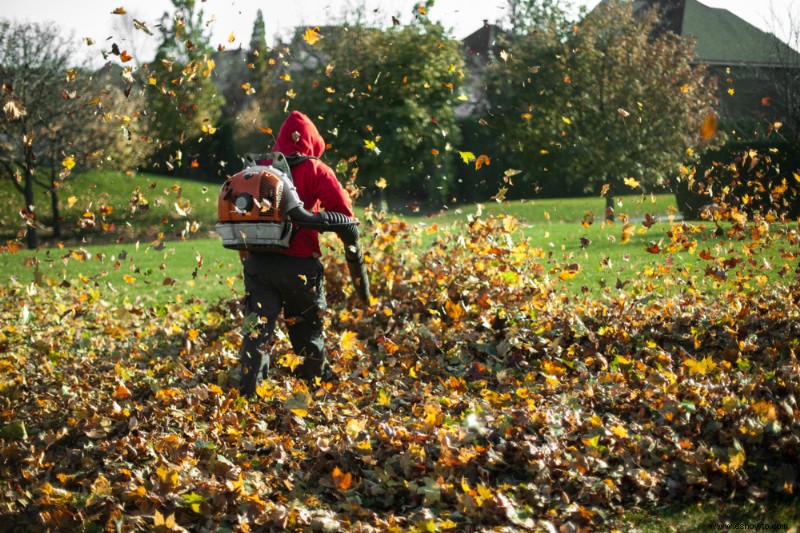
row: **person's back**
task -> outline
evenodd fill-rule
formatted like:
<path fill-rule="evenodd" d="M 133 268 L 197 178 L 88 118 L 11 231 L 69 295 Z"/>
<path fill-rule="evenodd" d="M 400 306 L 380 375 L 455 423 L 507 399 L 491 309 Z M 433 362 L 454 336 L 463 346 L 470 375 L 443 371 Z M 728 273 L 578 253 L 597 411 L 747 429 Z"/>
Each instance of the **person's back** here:
<path fill-rule="evenodd" d="M 299 376 L 309 380 L 322 377 L 325 371 L 324 342 L 322 324 L 322 317 L 326 304 L 324 290 L 324 277 L 318 231 L 307 228 L 295 228 L 289 249 L 275 252 L 251 252 L 243 254 L 246 292 L 245 301 L 246 313 L 244 337 L 241 350 L 242 376 L 240 389 L 245 396 L 254 394 L 258 379 L 270 365 L 266 346 L 271 340 L 277 318 L 282 307 L 293 350 L 305 361 L 296 369 Z M 325 143 L 313 122 L 304 114 L 294 111 L 285 120 L 279 131 L 273 151 L 281 152 L 292 160 L 292 156 L 311 156 L 291 167 L 292 177 L 299 196 L 308 211 L 315 213 L 322 209 L 353 217 L 353 212 L 349 196 L 337 179 L 332 169 L 318 158 L 325 152 Z"/>

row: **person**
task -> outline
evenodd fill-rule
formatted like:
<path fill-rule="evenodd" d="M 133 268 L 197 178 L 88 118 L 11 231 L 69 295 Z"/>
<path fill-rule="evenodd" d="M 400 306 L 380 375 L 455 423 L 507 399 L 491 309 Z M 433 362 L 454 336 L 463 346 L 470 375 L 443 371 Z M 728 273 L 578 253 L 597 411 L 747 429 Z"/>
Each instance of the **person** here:
<path fill-rule="evenodd" d="M 241 371 L 240 392 L 248 397 L 255 394 L 258 381 L 269 369 L 269 345 L 272 339 L 277 319 L 282 308 L 293 351 L 302 358 L 302 363 L 294 370 L 298 376 L 312 383 L 318 378 L 328 381 L 333 377 L 324 352 L 323 314 L 326 307 L 324 284 L 324 269 L 320 260 L 321 254 L 318 230 L 301 227 L 296 228 L 288 249 L 275 252 L 240 251 L 244 268 L 245 314 L 243 337 L 240 354 Z M 286 156 L 311 156 L 292 167 L 292 177 L 299 196 L 305 208 L 316 214 L 321 208 L 328 212 L 340 213 L 352 218 L 353 212 L 349 195 L 339 182 L 331 168 L 319 159 L 325 151 L 325 142 L 312 120 L 301 112 L 293 111 L 280 127 L 272 152 L 282 152 Z"/>

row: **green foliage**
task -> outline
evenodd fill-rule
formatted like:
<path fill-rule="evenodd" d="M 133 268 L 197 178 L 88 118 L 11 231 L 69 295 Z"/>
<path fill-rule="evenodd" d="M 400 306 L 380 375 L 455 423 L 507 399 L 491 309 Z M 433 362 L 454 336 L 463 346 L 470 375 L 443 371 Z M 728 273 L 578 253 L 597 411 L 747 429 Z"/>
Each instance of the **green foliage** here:
<path fill-rule="evenodd" d="M 706 78 L 704 68 L 690 65 L 693 56 L 691 44 L 670 33 L 654 35 L 657 20 L 655 11 L 634 19 L 631 3 L 613 1 L 592 12 L 579 24 L 574 24 L 562 13 L 550 12 L 533 34 L 508 36 L 504 59 L 495 61 L 489 73 L 489 99 L 493 102 L 494 118 L 505 148 L 527 173 L 524 179 L 540 181 L 546 192 L 552 193 L 555 186 L 571 195 L 583 192 L 599 193 L 607 184 L 607 195 L 620 194 L 624 189 L 624 178 L 634 178 L 648 191 L 663 186 L 665 178 L 676 175 L 687 148 L 697 145 L 701 123 L 714 105 L 714 82 Z"/>
<path fill-rule="evenodd" d="M 219 172 L 221 161 L 217 158 L 214 134 L 218 126 L 223 100 L 211 78 L 214 72 L 215 62 L 211 57 L 210 32 L 205 24 L 203 9 L 196 9 L 195 0 L 171 0 L 176 12 L 170 18 L 166 12 L 160 23 L 161 41 L 155 59 L 146 72 L 148 105 L 152 113 L 153 142 L 156 147 L 151 166 L 162 171 L 178 171 L 187 172 L 187 168 L 200 168 L 203 176 L 213 176 Z"/>
<path fill-rule="evenodd" d="M 287 107 L 299 109 L 314 117 L 330 146 L 327 157 L 340 162 L 339 170 L 360 175 L 359 185 L 371 188 L 381 178 L 385 178 L 387 191 L 405 196 L 411 196 L 437 203 L 444 198 L 452 182 L 452 154 L 460 139 L 454 111 L 463 78 L 463 59 L 458 43 L 448 38 L 441 25 L 430 23 L 424 17 L 420 23 L 384 30 L 355 26 L 323 29 L 320 39 L 312 44 L 297 37 L 293 49 L 290 90 L 294 99 L 287 102 Z"/>

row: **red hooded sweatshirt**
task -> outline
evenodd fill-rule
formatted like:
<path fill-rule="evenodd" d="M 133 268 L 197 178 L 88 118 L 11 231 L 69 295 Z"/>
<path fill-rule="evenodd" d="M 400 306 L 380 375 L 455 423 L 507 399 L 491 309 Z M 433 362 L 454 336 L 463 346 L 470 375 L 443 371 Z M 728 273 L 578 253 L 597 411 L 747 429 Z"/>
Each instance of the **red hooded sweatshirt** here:
<path fill-rule="evenodd" d="M 293 180 L 299 196 L 308 212 L 317 213 L 321 208 L 327 211 L 337 212 L 353 217 L 353 213 L 350 198 L 347 192 L 342 186 L 329 166 L 317 159 L 309 159 L 298 164 L 291 169 Z M 286 119 L 280 129 L 273 150 L 288 156 L 297 154 L 321 157 L 325 149 L 325 142 L 311 119 L 299 111 L 293 111 Z M 297 257 L 320 257 L 321 253 L 317 230 L 300 228 L 292 239 L 290 247 L 282 253 Z"/>

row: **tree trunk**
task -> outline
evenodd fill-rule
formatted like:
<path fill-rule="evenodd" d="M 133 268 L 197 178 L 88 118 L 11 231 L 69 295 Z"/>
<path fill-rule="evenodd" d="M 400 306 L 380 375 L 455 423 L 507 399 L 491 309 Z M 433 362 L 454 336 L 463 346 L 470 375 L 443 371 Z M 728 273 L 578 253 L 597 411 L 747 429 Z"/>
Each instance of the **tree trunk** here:
<path fill-rule="evenodd" d="M 52 221 L 53 237 L 60 238 L 62 234 L 62 227 L 59 204 L 59 198 L 56 186 L 55 180 L 51 180 L 52 187 L 50 192 L 51 196 L 51 207 L 53 220 Z"/>
<path fill-rule="evenodd" d="M 25 181 L 24 186 L 25 208 L 31 211 L 30 219 L 26 221 L 27 225 L 26 238 L 26 246 L 30 249 L 36 249 L 38 246 L 38 238 L 35 225 L 35 212 L 33 211 L 34 203 L 34 183 L 32 167 L 29 164 L 24 170 L 24 179 Z"/>
<path fill-rule="evenodd" d="M 605 195 L 606 201 L 605 218 L 607 221 L 614 222 L 615 220 L 614 204 L 614 200 L 613 191 L 609 190 Z"/>

